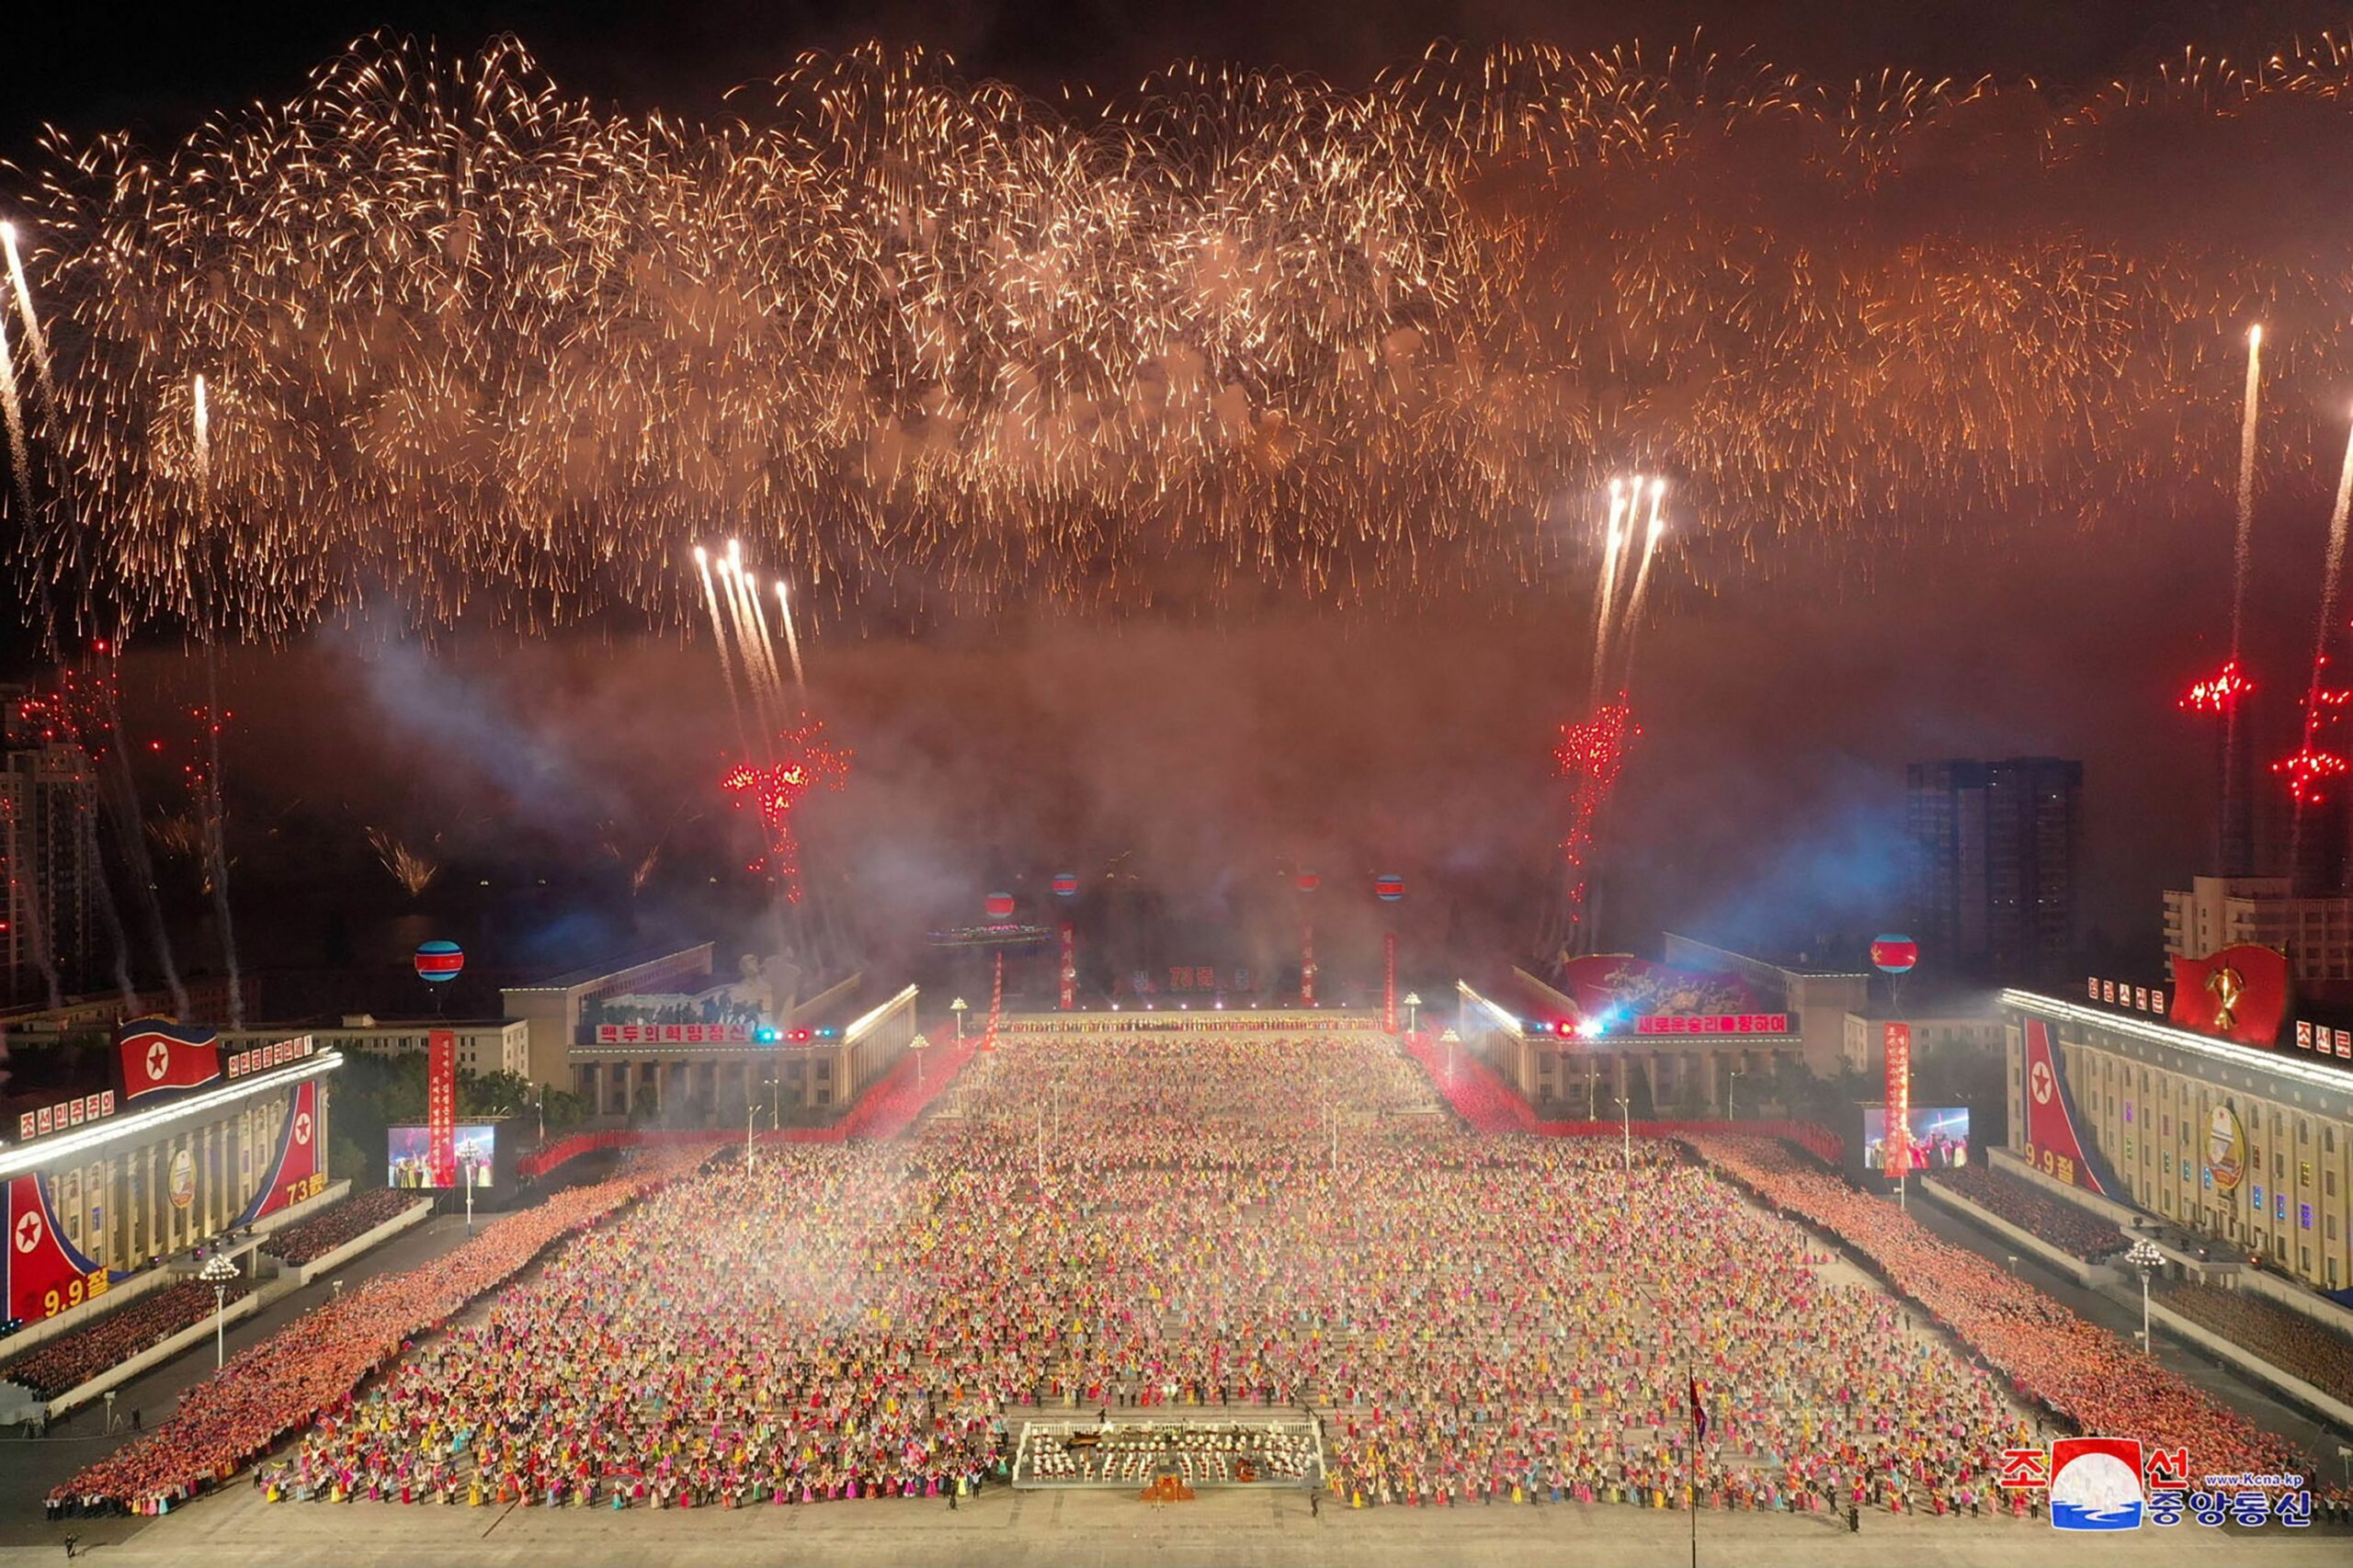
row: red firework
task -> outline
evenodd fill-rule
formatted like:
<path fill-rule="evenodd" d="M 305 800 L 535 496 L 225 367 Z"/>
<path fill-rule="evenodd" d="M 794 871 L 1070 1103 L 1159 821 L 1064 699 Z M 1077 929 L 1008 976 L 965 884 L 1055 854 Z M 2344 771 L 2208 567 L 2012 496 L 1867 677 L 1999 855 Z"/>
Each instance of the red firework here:
<path fill-rule="evenodd" d="M 2256 687 L 2245 675 L 2235 658 L 2228 661 L 2212 676 L 2190 685 L 2177 700 L 2177 707 L 2186 711 L 2224 714 L 2236 706 L 2240 699 Z"/>
<path fill-rule="evenodd" d="M 2285 778 L 2291 799 L 2299 805 L 2321 804 L 2326 799 L 2323 787 L 2328 780 L 2343 777 L 2349 767 L 2347 759 L 2340 755 L 2308 745 L 2297 752 L 2272 764 L 2271 771 Z"/>
<path fill-rule="evenodd" d="M 1570 921 L 1573 928 L 1582 922 L 1587 885 L 1586 866 L 1593 849 L 1597 819 L 1619 778 L 1629 745 L 1643 733 L 1631 713 L 1626 693 L 1621 691 L 1613 701 L 1600 705 L 1586 722 L 1563 725 L 1555 757 L 1561 777 L 1572 780 L 1570 823 L 1560 847 L 1569 872 Z"/>
<path fill-rule="evenodd" d="M 806 796 L 819 787 L 839 790 L 846 781 L 851 752 L 827 744 L 822 737 L 822 722 L 812 720 L 801 726 L 779 733 L 775 747 L 777 760 L 764 765 L 739 763 L 729 768 L 720 779 L 722 789 L 735 797 L 733 803 L 741 808 L 748 798 L 759 813 L 767 849 L 746 868 L 755 872 L 766 871 L 782 887 L 789 902 L 798 903 L 801 897 L 798 843 L 792 815 Z"/>

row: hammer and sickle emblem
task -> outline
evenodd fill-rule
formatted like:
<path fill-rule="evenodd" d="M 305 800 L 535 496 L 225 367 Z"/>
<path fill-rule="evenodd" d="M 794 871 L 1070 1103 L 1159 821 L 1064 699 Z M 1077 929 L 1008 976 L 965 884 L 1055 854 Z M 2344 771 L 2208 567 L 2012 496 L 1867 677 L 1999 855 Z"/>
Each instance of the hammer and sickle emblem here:
<path fill-rule="evenodd" d="M 2245 987 L 2243 978 L 2235 967 L 2222 966 L 2211 974 L 2206 981 L 2206 989 L 2216 998 L 2217 1009 L 2213 1021 L 2216 1028 L 2225 1029 L 2236 1027 L 2235 1009 L 2244 994 Z"/>

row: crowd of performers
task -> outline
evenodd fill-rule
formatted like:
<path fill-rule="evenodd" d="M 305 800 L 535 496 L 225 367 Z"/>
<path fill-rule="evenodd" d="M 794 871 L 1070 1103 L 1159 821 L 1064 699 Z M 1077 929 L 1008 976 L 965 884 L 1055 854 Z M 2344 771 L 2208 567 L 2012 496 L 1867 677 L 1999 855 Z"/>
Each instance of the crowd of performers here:
<path fill-rule="evenodd" d="M 529 1210 L 440 1263 L 358 1292 L 238 1359 L 162 1433 L 77 1477 L 76 1494 L 154 1498 L 252 1459 L 282 1433 L 297 1403 L 325 1414 L 254 1477 L 271 1500 L 734 1507 L 878 1497 L 955 1499 L 1005 1475 L 1023 1421 L 1245 1415 L 1253 1407 L 1320 1421 L 1326 1489 L 1336 1506 L 1460 1506 L 1526 1501 L 1972 1515 L 2026 1506 L 1995 1484 L 2003 1449 L 2039 1439 L 2031 1395 L 2100 1430 L 2188 1439 L 2201 1470 L 2299 1469 L 2282 1446 L 2113 1353 L 2114 1338 L 1759 1140 L 1715 1143 L 1708 1154 L 1774 1202 L 1847 1239 L 1932 1313 L 1897 1301 L 1671 1143 L 1474 1134 L 1433 1113 L 1427 1076 L 1380 1037 L 1264 1033 L 1015 1037 L 973 1062 L 934 1116 L 903 1142 L 764 1148 L 754 1162 L 681 1152 L 562 1219 L 584 1229 L 537 1272 L 453 1320 L 469 1281 L 514 1274 L 549 1238 Z M 1930 1319 L 1953 1326 L 1997 1373 L 1955 1349 Z M 456 1269 L 427 1303 L 410 1280 Z M 1699 1438 L 1689 1408 L 1695 1383 L 1710 1417 Z"/>
<path fill-rule="evenodd" d="M 1427 1114 L 1427 1080 L 1382 1040 L 1268 1035 L 1017 1039 L 983 1060 L 947 1111 L 899 1145 L 776 1149 L 657 1193 L 337 1407 L 261 1482 L 274 1497 L 604 1506 L 718 1506 L 954 1494 L 1001 1475 L 1021 1421 L 1042 1415 L 1308 1409 L 1324 1421 L 1325 1476 L 1336 1504 L 1451 1506 L 1540 1496 L 1680 1506 L 1688 1492 L 1726 1506 L 1990 1508 L 1998 1453 L 2033 1426 L 1996 1383 L 1905 1319 L 1884 1293 L 1832 1278 L 1815 1244 L 1663 1143 L 1640 1142 L 1627 1169 L 1618 1142 L 1475 1137 Z M 1697 1378 L 1716 1426 L 1695 1446 L 1687 1392 Z"/>

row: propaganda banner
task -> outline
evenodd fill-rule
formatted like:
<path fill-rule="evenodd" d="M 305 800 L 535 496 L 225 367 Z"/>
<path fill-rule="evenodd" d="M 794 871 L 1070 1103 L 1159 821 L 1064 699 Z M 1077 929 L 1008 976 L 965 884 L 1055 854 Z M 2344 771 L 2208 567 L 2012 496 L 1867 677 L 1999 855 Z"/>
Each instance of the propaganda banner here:
<path fill-rule="evenodd" d="M 328 1184 L 325 1162 L 318 1146 L 317 1082 L 313 1079 L 294 1086 L 290 1109 L 280 1131 L 277 1150 L 270 1170 L 235 1224 L 242 1226 L 321 1194 Z"/>
<path fill-rule="evenodd" d="M 449 1187 L 455 1182 L 456 1046 L 454 1031 L 435 1028 L 428 1035 L 427 1109 L 430 1167 L 436 1187 Z"/>
<path fill-rule="evenodd" d="M 2111 1196 L 2116 1182 L 2097 1153 L 2081 1139 L 2058 1055 L 2046 1020 L 2029 1017 L 2024 1025 L 2028 1162 L 2043 1174 L 2103 1196 Z"/>
<path fill-rule="evenodd" d="M 1059 926 L 1060 956 L 1059 977 L 1059 1004 L 1061 1010 L 1069 1011 L 1075 1007 L 1076 979 L 1074 929 L 1074 923 L 1064 921 Z"/>
<path fill-rule="evenodd" d="M 1910 1169 L 1909 1135 L 1909 1056 L 1911 1040 L 1908 1023 L 1890 1022 L 1883 1026 L 1886 1131 L 1884 1153 L 1886 1173 L 1891 1179 L 1901 1179 Z"/>
<path fill-rule="evenodd" d="M 107 1292 L 108 1273 L 72 1245 L 56 1219 L 44 1181 L 37 1172 L 13 1177 L 7 1187 L 7 1244 L 5 1267 L 7 1316 L 28 1324 L 51 1317 Z"/>
<path fill-rule="evenodd" d="M 153 1093 L 200 1086 L 222 1075 L 217 1031 L 184 1026 L 156 1017 L 128 1021 L 117 1033 L 117 1051 L 124 1099 L 128 1104 Z"/>

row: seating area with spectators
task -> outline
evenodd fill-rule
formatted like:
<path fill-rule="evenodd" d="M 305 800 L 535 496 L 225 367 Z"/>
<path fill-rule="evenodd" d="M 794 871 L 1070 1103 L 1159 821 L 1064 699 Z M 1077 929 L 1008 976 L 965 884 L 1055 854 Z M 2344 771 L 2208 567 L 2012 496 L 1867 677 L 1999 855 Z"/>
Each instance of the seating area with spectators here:
<path fill-rule="evenodd" d="M 2097 1262 L 2125 1250 L 2130 1241 L 2115 1223 L 2040 1188 L 2029 1182 L 1986 1166 L 1972 1165 L 1936 1169 L 1927 1177 L 2070 1256 L 2089 1262 Z"/>
<path fill-rule="evenodd" d="M 377 1188 L 355 1196 L 315 1217 L 275 1233 L 262 1243 L 262 1249 L 290 1267 L 301 1268 L 408 1210 L 431 1201 L 430 1198 L 412 1189 Z"/>
<path fill-rule="evenodd" d="M 43 1400 L 52 1400 L 172 1336 L 210 1318 L 216 1306 L 213 1286 L 190 1278 L 141 1297 L 100 1316 L 87 1327 L 48 1341 L 23 1355 L 0 1365 L 0 1381 L 17 1382 Z M 252 1282 L 241 1278 L 227 1285 L 222 1305 L 236 1303 L 253 1288 Z"/>
<path fill-rule="evenodd" d="M 2200 1284 L 2180 1284 L 2160 1289 L 2155 1297 L 2162 1305 L 2246 1349 L 2339 1400 L 2353 1403 L 2353 1339 L 2333 1331 L 2307 1316 L 2253 1293 Z"/>

